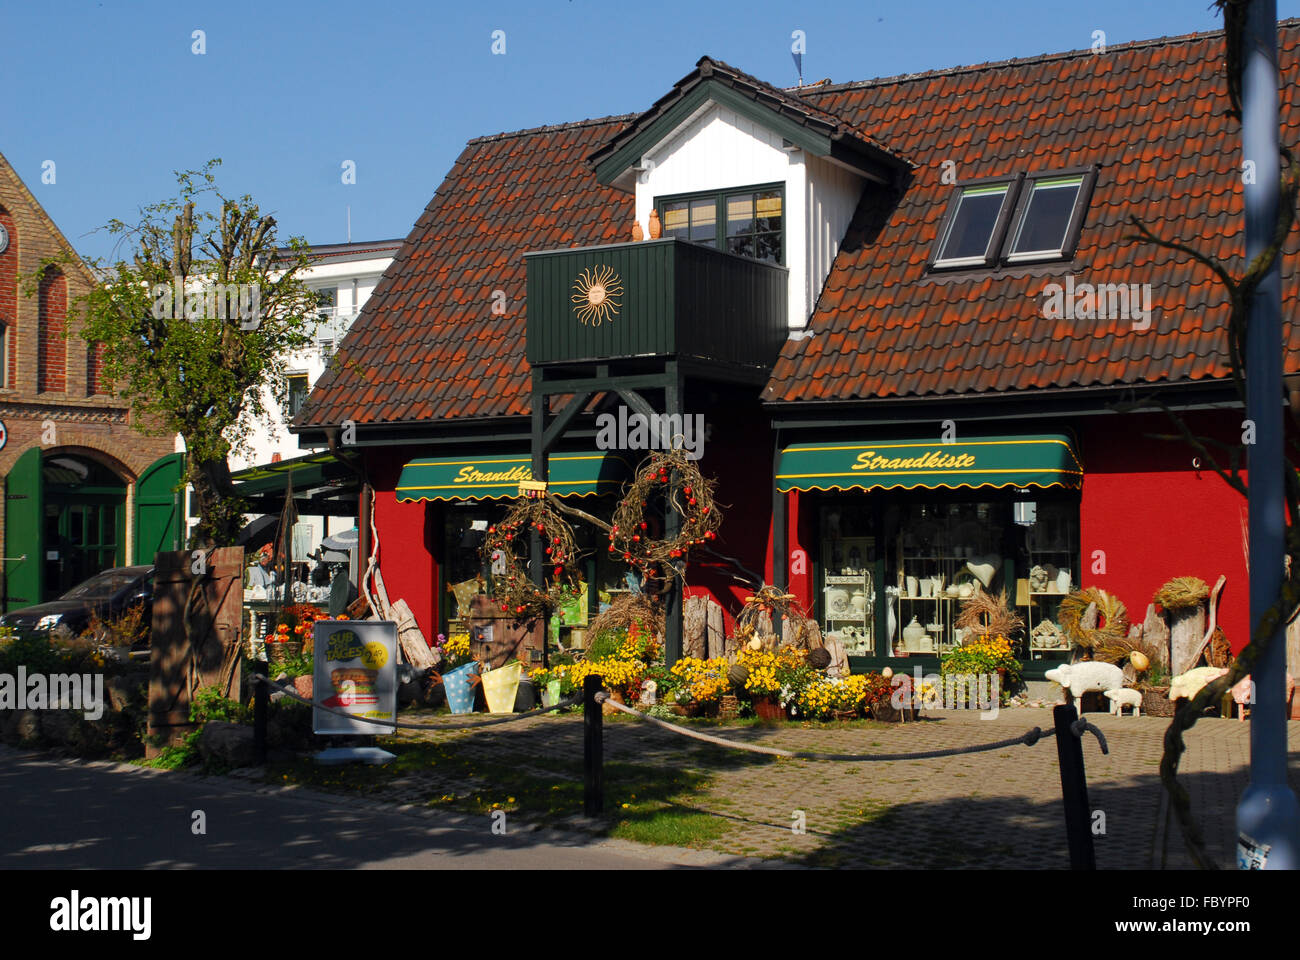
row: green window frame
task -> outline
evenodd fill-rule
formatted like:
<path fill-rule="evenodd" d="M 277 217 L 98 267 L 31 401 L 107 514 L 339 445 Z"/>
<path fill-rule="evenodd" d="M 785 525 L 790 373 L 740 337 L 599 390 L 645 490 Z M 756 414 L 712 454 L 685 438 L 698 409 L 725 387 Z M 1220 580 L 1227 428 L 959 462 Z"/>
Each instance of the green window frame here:
<path fill-rule="evenodd" d="M 785 208 L 783 183 L 770 183 L 721 190 L 656 197 L 655 205 L 666 237 L 674 237 L 706 245 L 742 256 L 785 266 Z"/>

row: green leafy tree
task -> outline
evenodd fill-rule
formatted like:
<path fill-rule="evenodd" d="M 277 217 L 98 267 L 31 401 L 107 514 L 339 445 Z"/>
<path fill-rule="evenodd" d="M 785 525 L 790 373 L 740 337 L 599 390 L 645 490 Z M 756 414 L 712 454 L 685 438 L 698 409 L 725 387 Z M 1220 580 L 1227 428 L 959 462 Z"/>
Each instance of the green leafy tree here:
<path fill-rule="evenodd" d="M 244 504 L 235 497 L 227 457 L 245 447 L 253 432 L 268 416 L 263 389 L 282 404 L 288 401 L 287 362 L 294 351 L 310 343 L 315 317 L 315 297 L 300 279 L 311 252 L 302 238 L 292 237 L 283 249 L 277 248 L 276 220 L 262 213 L 249 195 L 231 198 L 219 189 L 213 172 L 221 160 L 211 160 L 199 171 L 177 172 L 179 196 L 141 208 L 138 224 L 112 220 L 105 228 L 119 240 L 111 263 L 92 263 L 103 281 L 69 308 L 81 320 L 80 336 L 103 347 L 103 375 L 133 407 L 141 431 L 158 435 L 181 434 L 188 450 L 186 479 L 194 488 L 199 521 L 190 548 L 230 544 L 241 529 Z"/>

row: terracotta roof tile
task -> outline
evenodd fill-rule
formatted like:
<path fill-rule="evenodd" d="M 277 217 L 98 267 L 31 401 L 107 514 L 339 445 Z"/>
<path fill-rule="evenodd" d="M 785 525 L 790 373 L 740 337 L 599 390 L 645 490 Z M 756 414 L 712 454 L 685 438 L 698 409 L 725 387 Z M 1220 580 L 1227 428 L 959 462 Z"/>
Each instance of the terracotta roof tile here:
<path fill-rule="evenodd" d="M 623 238 L 632 216 L 632 196 L 599 185 L 583 162 L 593 148 L 625 127 L 629 117 L 614 117 L 470 140 L 342 342 L 335 361 L 319 380 L 297 421 L 298 426 L 337 425 L 347 418 L 364 425 L 457 417 L 518 416 L 528 414 L 530 370 L 524 358 L 526 250 L 607 243 Z M 508 312 L 498 318 L 491 311 L 494 290 L 505 292 Z"/>
<path fill-rule="evenodd" d="M 1239 170 L 1239 127 L 1224 116 L 1223 37 L 1216 33 L 1112 47 L 1101 57 L 1086 50 L 1023 61 L 802 91 L 804 98 L 859 125 L 917 165 L 916 176 L 872 243 L 838 256 L 809 325 L 814 336 L 787 342 L 763 397 L 774 403 L 1221 378 L 1226 376 L 1226 299 L 1206 270 L 1181 254 L 1127 241 L 1132 213 L 1162 236 L 1196 246 L 1241 269 L 1244 234 Z M 1095 164 L 1102 165 L 1075 259 L 1049 276 L 1026 268 L 940 279 L 927 276 L 924 265 L 954 188 L 940 182 L 941 162 L 954 159 L 962 179 Z M 1152 324 L 1143 331 L 1124 320 L 1047 320 L 1040 317 L 1042 286 L 1069 273 L 1079 283 L 1151 283 Z M 1300 113 L 1294 108 L 1300 25 L 1290 20 L 1279 27 L 1284 144 L 1300 141 Z M 828 377 L 824 347 L 854 333 L 852 374 Z M 1287 372 L 1300 371 L 1300 325 L 1288 325 Z M 1284 269 L 1284 297 L 1293 302 L 1298 292 L 1293 272 Z M 1286 254 L 1300 247 L 1293 232 Z"/>
<path fill-rule="evenodd" d="M 710 70 L 823 131 L 833 126 L 915 165 L 913 179 L 899 199 L 869 188 L 817 301 L 808 337 L 787 342 L 763 396 L 774 403 L 1223 378 L 1228 373 L 1224 355 L 1225 297 L 1206 271 L 1183 255 L 1128 241 L 1132 213 L 1161 235 L 1197 245 L 1241 268 L 1243 235 L 1238 127 L 1224 116 L 1223 37 L 1216 33 L 1110 47 L 1103 56 L 1082 51 L 849 84 L 781 91 L 714 60 Z M 298 426 L 527 415 L 530 371 L 524 359 L 525 250 L 600 244 L 623 238 L 632 215 L 632 197 L 596 183 L 588 158 L 608 154 L 631 128 L 671 101 L 678 87 L 647 113 L 544 128 L 471 140 L 409 235 L 299 417 Z M 925 264 L 954 187 L 941 183 L 942 161 L 952 159 L 962 180 L 1099 163 L 1101 169 L 1073 263 L 943 278 L 926 275 Z M 1124 320 L 1051 320 L 1041 316 L 1042 287 L 1071 273 L 1078 283 L 1151 283 L 1151 327 L 1140 331 Z M 1296 85 L 1300 22 L 1286 20 L 1279 28 L 1284 143 L 1300 143 Z M 1300 325 L 1289 325 L 1287 371 L 1300 370 Z M 507 315 L 491 314 L 492 291 L 505 291 Z M 1296 301 L 1296 279 L 1284 264 L 1284 297 Z"/>

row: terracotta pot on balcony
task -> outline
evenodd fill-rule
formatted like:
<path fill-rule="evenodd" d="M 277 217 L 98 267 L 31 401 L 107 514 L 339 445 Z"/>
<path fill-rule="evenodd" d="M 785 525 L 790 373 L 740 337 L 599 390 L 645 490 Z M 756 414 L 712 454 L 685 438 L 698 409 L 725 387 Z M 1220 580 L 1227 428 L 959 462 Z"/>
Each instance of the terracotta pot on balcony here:
<path fill-rule="evenodd" d="M 648 223 L 649 227 L 649 235 L 652 240 L 656 240 L 660 238 L 662 234 L 662 227 L 657 210 L 652 210 L 650 214 Z"/>
<path fill-rule="evenodd" d="M 639 222 L 640 221 L 634 221 L 632 229 L 632 240 L 635 242 L 640 242 L 644 240 L 644 232 Z"/>

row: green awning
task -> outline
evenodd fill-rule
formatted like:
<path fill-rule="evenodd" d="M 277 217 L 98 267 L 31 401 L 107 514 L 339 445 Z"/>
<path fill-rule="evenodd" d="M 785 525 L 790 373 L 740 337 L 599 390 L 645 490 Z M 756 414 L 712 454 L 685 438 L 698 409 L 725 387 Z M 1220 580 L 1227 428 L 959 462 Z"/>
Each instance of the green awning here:
<path fill-rule="evenodd" d="M 333 485 L 354 475 L 330 452 L 321 452 L 246 468 L 231 475 L 237 495 L 245 498 L 284 493 L 288 476 L 292 475 L 295 494 L 306 490 Z"/>
<path fill-rule="evenodd" d="M 945 443 L 937 440 L 890 440 L 875 444 L 796 444 L 782 450 L 776 481 L 778 492 L 844 489 L 926 489 L 972 487 L 1081 487 L 1083 467 L 1069 437 L 1062 435 L 1037 435 L 968 438 Z"/>
<path fill-rule="evenodd" d="M 520 480 L 531 480 L 531 455 L 478 457 L 422 458 L 411 461 L 403 467 L 396 490 L 398 501 L 482 499 L 517 497 Z M 617 491 L 631 473 L 631 467 L 621 456 L 608 452 L 562 453 L 549 455 L 549 490 L 559 495 L 585 496 Z"/>

